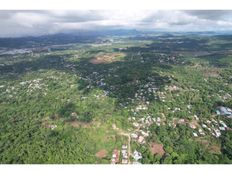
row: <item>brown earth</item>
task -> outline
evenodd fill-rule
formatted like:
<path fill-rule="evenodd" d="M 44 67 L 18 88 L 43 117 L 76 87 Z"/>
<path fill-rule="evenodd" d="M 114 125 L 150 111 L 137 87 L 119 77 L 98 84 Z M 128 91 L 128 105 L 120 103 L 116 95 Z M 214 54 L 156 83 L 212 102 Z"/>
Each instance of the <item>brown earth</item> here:
<path fill-rule="evenodd" d="M 150 149 L 153 155 L 155 154 L 159 154 L 158 155 L 162 156 L 166 153 L 165 152 L 163 148 L 163 144 L 153 143 L 150 145 Z"/>
<path fill-rule="evenodd" d="M 198 139 L 197 142 L 198 142 L 204 146 L 208 151 L 209 152 L 215 154 L 221 154 L 221 149 L 220 145 L 213 143 L 215 144 L 210 144 L 210 142 L 204 139 Z"/>
<path fill-rule="evenodd" d="M 108 54 L 100 55 L 99 55 L 94 58 L 90 60 L 90 63 L 95 64 L 106 64 L 114 62 L 121 61 L 123 61 L 118 58 L 126 55 L 123 53 L 106 53 Z"/>
<path fill-rule="evenodd" d="M 209 146 L 208 149 L 210 153 L 217 154 L 221 154 L 221 149 L 219 145 L 211 145 L 213 146 Z"/>
<path fill-rule="evenodd" d="M 205 68 L 204 67 L 203 72 L 204 77 L 219 77 L 220 76 L 221 70 L 218 68 Z"/>
<path fill-rule="evenodd" d="M 77 121 L 72 121 L 70 122 L 66 122 L 66 124 L 70 125 L 75 128 L 79 128 L 80 127 L 85 128 L 89 128 L 91 125 L 91 123 L 85 123 Z"/>
<path fill-rule="evenodd" d="M 49 128 L 49 123 L 51 122 L 49 117 L 45 117 L 47 118 L 43 118 L 41 122 L 41 125 L 45 128 Z"/>
<path fill-rule="evenodd" d="M 107 156 L 107 151 L 104 149 L 103 149 L 99 151 L 94 155 L 99 158 L 103 158 Z"/>
<path fill-rule="evenodd" d="M 202 138 L 198 138 L 200 139 L 195 140 L 206 147 L 210 146 L 209 145 L 209 142 L 206 140 Z"/>

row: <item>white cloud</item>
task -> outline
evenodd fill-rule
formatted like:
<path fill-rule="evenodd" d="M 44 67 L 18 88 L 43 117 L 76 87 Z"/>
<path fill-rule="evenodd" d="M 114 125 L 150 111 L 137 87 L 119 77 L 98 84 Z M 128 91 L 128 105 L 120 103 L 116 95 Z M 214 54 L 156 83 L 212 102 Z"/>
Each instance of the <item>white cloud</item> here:
<path fill-rule="evenodd" d="M 13 21 L 19 25 L 26 26 L 24 27 L 29 27 L 31 28 L 35 26 L 47 24 L 50 20 L 50 16 L 43 14 L 33 13 L 29 12 L 31 13 L 19 12 L 21 13 L 17 13 L 13 15 L 12 16 L 12 17 L 8 20 Z"/>
<path fill-rule="evenodd" d="M 232 11 L 168 11 L 136 10 L 111 10 L 93 11 L 89 10 L 67 11 L 60 11 L 0 11 L 0 37 L 16 36 L 35 35 L 49 34 L 61 32 L 66 32 L 70 30 L 93 30 L 99 28 L 112 28 L 116 27 L 121 28 L 142 29 L 155 29 L 171 31 L 195 31 L 218 30 L 230 30 L 232 25 Z"/>

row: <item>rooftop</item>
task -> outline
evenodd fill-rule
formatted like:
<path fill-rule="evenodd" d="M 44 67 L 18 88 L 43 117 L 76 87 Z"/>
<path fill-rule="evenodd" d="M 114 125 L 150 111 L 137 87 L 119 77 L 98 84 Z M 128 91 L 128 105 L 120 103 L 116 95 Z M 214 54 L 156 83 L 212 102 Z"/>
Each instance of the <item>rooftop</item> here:
<path fill-rule="evenodd" d="M 220 106 L 216 108 L 216 111 L 217 115 L 226 116 L 232 116 L 232 110 L 230 108 L 222 106 Z"/>

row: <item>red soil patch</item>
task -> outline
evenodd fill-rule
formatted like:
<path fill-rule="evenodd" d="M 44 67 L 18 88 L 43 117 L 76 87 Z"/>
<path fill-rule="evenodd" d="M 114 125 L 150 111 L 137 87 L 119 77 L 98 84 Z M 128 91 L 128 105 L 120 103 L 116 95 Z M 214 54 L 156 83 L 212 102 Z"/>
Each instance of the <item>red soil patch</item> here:
<path fill-rule="evenodd" d="M 124 56 L 124 54 L 122 53 L 112 53 L 110 54 L 99 55 L 94 58 L 90 60 L 90 63 L 95 64 L 106 64 L 118 61 L 123 61 L 118 58 Z"/>
<path fill-rule="evenodd" d="M 106 157 L 107 153 L 108 152 L 104 149 L 103 149 L 99 151 L 94 155 L 99 158 L 103 158 Z"/>
<path fill-rule="evenodd" d="M 162 156 L 166 153 L 165 152 L 163 148 L 163 145 L 161 144 L 156 143 L 152 143 L 150 147 L 150 149 L 153 155 L 157 154 L 161 156 Z"/>

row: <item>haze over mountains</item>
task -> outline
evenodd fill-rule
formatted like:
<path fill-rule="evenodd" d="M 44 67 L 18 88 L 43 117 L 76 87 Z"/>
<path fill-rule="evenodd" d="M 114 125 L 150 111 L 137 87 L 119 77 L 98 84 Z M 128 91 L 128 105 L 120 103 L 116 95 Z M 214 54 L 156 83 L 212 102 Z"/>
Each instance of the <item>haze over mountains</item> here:
<path fill-rule="evenodd" d="M 22 11 L 16 10 L 18 11 L 1 11 L 0 14 L 1 25 L 0 30 L 0 37 L 11 37 L 34 36 L 62 33 L 78 32 L 82 34 L 88 31 L 88 33 L 104 30 L 122 30 L 155 31 L 184 32 L 195 31 L 227 31 L 231 30 L 232 22 L 232 11 L 218 10 L 200 10 L 178 11 L 170 11 L 134 10 L 91 10 L 65 11 Z"/>

